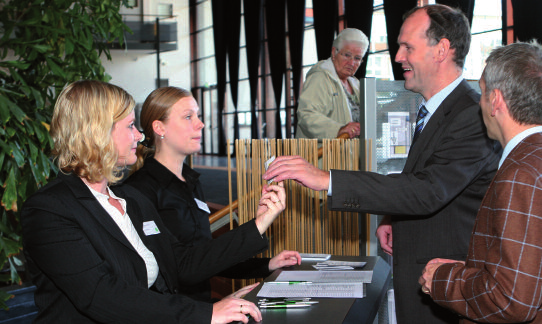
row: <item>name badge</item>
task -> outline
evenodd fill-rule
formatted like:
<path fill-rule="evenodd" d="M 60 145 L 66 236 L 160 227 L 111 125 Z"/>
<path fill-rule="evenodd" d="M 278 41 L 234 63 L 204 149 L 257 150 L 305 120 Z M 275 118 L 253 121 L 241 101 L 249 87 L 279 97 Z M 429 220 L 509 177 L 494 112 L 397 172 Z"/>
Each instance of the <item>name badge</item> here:
<path fill-rule="evenodd" d="M 143 223 L 143 230 L 146 236 L 160 234 L 160 231 L 156 225 L 154 221 L 148 221 Z"/>
<path fill-rule="evenodd" d="M 211 213 L 209 208 L 207 204 L 204 202 L 196 198 L 194 198 L 194 199 L 197 204 L 198 208 L 204 211 L 205 211 L 210 214 Z"/>

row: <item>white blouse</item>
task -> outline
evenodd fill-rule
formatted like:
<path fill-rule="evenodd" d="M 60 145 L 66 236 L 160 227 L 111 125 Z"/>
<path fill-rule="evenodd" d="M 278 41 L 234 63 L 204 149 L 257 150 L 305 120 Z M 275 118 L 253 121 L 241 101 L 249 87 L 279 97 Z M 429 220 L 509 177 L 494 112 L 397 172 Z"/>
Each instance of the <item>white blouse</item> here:
<path fill-rule="evenodd" d="M 145 246 L 133 225 L 130 218 L 126 212 L 126 201 L 123 199 L 118 197 L 107 187 L 108 192 L 111 198 L 115 199 L 120 202 L 121 205 L 124 212 L 121 214 L 118 209 L 108 202 L 109 196 L 101 193 L 93 189 L 87 185 L 87 186 L 102 206 L 109 214 L 122 231 L 125 236 L 145 262 L 147 271 L 148 287 L 149 288 L 153 285 L 158 275 L 159 268 L 153 253 Z"/>

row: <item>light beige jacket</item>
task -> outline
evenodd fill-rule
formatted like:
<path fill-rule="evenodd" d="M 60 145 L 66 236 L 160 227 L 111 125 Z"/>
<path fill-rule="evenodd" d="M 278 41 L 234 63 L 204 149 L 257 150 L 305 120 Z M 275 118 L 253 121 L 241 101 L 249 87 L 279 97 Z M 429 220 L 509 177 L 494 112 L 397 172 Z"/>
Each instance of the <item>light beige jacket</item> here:
<path fill-rule="evenodd" d="M 340 128 L 352 120 L 351 114 L 346 95 L 330 58 L 319 62 L 308 71 L 300 97 L 297 113 L 298 121 L 296 132 L 296 138 L 336 138 Z M 359 80 L 354 77 L 349 77 L 348 80 L 356 96 L 359 96 Z"/>

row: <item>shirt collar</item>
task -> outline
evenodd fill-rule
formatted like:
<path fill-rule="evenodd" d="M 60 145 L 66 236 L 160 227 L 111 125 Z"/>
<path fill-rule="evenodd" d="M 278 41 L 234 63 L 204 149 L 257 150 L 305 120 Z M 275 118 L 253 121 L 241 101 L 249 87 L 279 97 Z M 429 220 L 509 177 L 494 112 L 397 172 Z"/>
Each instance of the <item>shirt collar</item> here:
<path fill-rule="evenodd" d="M 499 162 L 499 168 L 500 168 L 506 158 L 509 154 L 522 140 L 531 135 L 540 132 L 542 132 L 542 126 L 536 126 L 531 128 L 530 128 L 518 134 L 511 139 L 506 145 L 503 151 L 501 158 Z"/>
<path fill-rule="evenodd" d="M 126 200 L 115 195 L 113 191 L 107 185 L 106 189 L 109 195 L 109 196 L 105 194 L 99 192 L 95 190 L 84 182 L 86 186 L 90 189 L 91 192 L 98 201 L 101 201 L 108 202 L 109 198 L 110 197 L 119 201 L 124 211 L 126 212 Z"/>
<path fill-rule="evenodd" d="M 425 106 L 429 113 L 429 116 L 431 116 L 449 95 L 463 80 L 463 76 L 459 76 L 459 77 L 432 97 L 427 101 L 423 99 L 421 104 Z"/>
<path fill-rule="evenodd" d="M 143 168 L 145 168 L 157 181 L 161 187 L 166 187 L 173 181 L 180 181 L 175 174 L 166 167 L 159 162 L 152 156 L 145 160 Z M 183 166 L 182 174 L 185 179 L 187 183 L 192 183 L 196 182 L 200 175 L 199 173 L 192 169 L 185 163 Z"/>

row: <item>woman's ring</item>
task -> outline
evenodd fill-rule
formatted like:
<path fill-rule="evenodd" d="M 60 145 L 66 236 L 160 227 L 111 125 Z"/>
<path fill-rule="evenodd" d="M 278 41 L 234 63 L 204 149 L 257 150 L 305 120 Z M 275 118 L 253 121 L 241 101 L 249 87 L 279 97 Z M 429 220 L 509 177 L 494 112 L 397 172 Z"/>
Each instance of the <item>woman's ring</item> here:
<path fill-rule="evenodd" d="M 429 294 L 429 289 L 424 286 L 422 286 L 422 292 L 426 293 L 424 294 Z"/>

